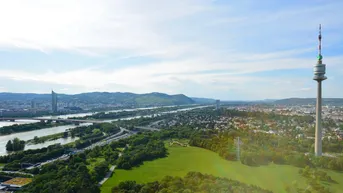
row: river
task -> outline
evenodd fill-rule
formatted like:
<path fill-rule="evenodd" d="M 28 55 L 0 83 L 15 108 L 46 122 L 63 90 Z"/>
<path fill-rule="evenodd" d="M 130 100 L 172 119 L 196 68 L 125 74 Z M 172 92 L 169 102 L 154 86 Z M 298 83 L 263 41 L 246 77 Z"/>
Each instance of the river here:
<path fill-rule="evenodd" d="M 17 137 L 21 140 L 25 140 L 26 141 L 34 138 L 35 136 L 40 137 L 44 136 L 63 132 L 68 129 L 77 127 L 79 126 L 73 125 L 63 125 L 65 126 L 60 126 L 43 129 L 30 131 L 26 132 L 14 133 L 13 134 L 0 136 L 0 155 L 5 155 L 7 154 L 6 149 L 6 145 L 8 141 L 13 139 Z M 58 140 L 54 140 L 55 142 L 52 141 L 48 141 L 44 143 L 28 145 L 25 146 L 25 149 L 34 149 L 46 147 L 52 144 L 61 142 L 62 143 L 68 143 L 76 140 L 76 138 L 73 139 L 69 138 L 71 139 L 56 141 Z M 83 123 L 85 124 L 80 124 L 80 126 L 84 126 L 91 125 L 88 123 Z"/>
<path fill-rule="evenodd" d="M 0 127 L 9 126 L 16 124 L 20 125 L 21 124 L 28 124 L 38 122 L 40 121 L 34 120 L 18 120 L 14 122 L 6 121 L 0 121 Z"/>
<path fill-rule="evenodd" d="M 61 119 L 65 119 L 73 117 L 83 117 L 95 114 L 101 112 L 91 112 L 89 113 L 83 113 L 71 114 L 63 115 L 51 116 L 47 116 L 37 117 L 40 118 L 49 118 L 56 119 L 60 118 Z M 160 108 L 162 107 L 146 107 L 144 108 L 140 108 L 122 109 L 116 110 L 104 111 L 100 111 L 105 113 L 116 112 L 129 111 L 144 110 Z M 172 106 L 163 106 L 164 108 L 173 107 L 177 107 L 174 105 Z M 181 105 L 180 107 L 182 107 Z"/>
<path fill-rule="evenodd" d="M 79 127 L 75 125 L 63 125 L 65 126 L 60 126 L 43 129 L 25 132 L 17 133 L 12 133 L 14 134 L 0 136 L 0 155 L 7 155 L 6 149 L 6 145 L 8 141 L 13 139 L 16 137 L 22 140 L 26 141 L 34 138 L 35 136 L 40 137 L 44 136 L 63 132 L 68 129 Z M 111 122 L 121 120 L 128 120 L 143 117 L 150 117 L 165 114 L 174 113 L 182 111 L 192 110 L 193 109 L 207 107 L 205 106 L 195 106 L 197 107 L 192 107 L 175 110 L 158 113 L 149 115 L 139 116 L 135 116 L 118 119 L 104 120 L 104 122 Z M 64 144 L 72 142 L 78 139 L 76 138 L 68 138 L 66 139 L 59 139 L 52 141 L 46 141 L 45 143 L 26 145 L 24 149 L 34 149 L 46 147 L 53 144 L 58 143 Z M 80 113 L 78 114 L 71 114 L 55 116 L 46 116 L 43 118 L 58 118 L 65 119 L 71 117 L 81 117 L 94 114 L 95 113 Z M 112 112 L 129 111 L 149 109 L 159 108 L 157 107 L 152 107 L 148 108 L 124 109 L 120 110 L 108 111 L 105 112 Z M 20 120 L 22 121 L 10 122 L 5 122 L 11 124 L 25 124 L 32 123 L 38 121 L 28 120 Z M 84 123 L 78 126 L 82 126 L 90 125 L 90 123 Z M 2 125 L 0 121 L 0 127 L 6 125 Z M 173 107 L 172 105 L 167 107 Z"/>
<path fill-rule="evenodd" d="M 36 117 L 34 118 L 40 118 L 55 119 L 59 119 L 57 118 L 63 119 L 67 119 L 73 117 L 82 117 L 89 116 L 95 114 L 100 112 L 90 112 L 88 113 L 79 113 L 62 115 L 50 116 L 52 115 Z M 40 122 L 36 120 L 16 120 L 15 122 L 5 121 L 0 121 L 0 127 L 6 126 L 10 126 L 16 124 L 27 124 L 31 123 Z M 146 107 L 144 108 L 139 108 L 123 109 L 117 110 L 103 111 L 99 111 L 102 112 L 108 113 L 113 112 L 132 111 L 140 110 L 144 110 L 160 108 L 162 107 Z M 163 106 L 163 108 L 174 107 L 176 107 L 176 105 L 171 105 L 173 106 Z M 178 106 L 181 107 L 182 107 L 182 105 Z"/>

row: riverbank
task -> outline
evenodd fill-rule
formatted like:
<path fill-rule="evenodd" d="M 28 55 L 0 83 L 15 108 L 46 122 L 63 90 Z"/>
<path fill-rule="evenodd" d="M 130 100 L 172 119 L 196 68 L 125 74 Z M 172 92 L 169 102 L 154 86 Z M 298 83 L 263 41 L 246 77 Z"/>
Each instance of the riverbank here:
<path fill-rule="evenodd" d="M 20 124 L 16 124 L 9 126 L 0 127 L 0 136 L 3 136 L 13 134 L 30 131 L 37 130 L 54 127 L 58 126 L 67 125 L 67 123 L 46 122 L 36 122 L 38 123 Z"/>
<path fill-rule="evenodd" d="M 29 144 L 36 144 L 43 143 L 47 141 L 55 140 L 61 138 L 63 138 L 65 132 L 60 132 L 62 133 L 58 133 L 45 136 L 40 137 L 36 137 L 36 136 L 32 139 L 26 141 L 27 146 Z"/>
<path fill-rule="evenodd" d="M 80 124 L 79 126 L 73 125 L 66 125 L 48 128 L 30 131 L 26 132 L 22 132 L 8 135 L 0 136 L 0 156 L 5 155 L 7 155 L 6 147 L 6 143 L 10 140 L 12 140 L 17 137 L 18 138 L 22 140 L 28 141 L 29 140 L 34 139 L 35 136 L 40 137 L 51 135 L 64 132 L 69 129 L 75 128 L 77 127 L 91 125 L 87 123 L 83 123 L 85 124 Z M 47 141 L 44 143 L 34 144 L 30 145 L 26 145 L 24 150 L 30 149 L 47 147 L 49 145 L 54 142 L 58 143 L 61 141 L 57 141 L 53 141 Z M 62 139 L 61 140 L 62 143 L 66 143 L 72 141 L 70 140 L 63 140 L 63 138 L 56 139 L 58 140 Z"/>
<path fill-rule="evenodd" d="M 25 150 L 30 149 L 47 147 L 49 145 L 60 142 L 63 144 L 72 142 L 76 141 L 74 139 L 69 137 L 65 141 L 62 137 L 55 140 L 51 140 L 52 138 L 61 136 L 61 133 L 65 132 L 66 130 L 84 126 L 90 125 L 90 123 L 83 123 L 78 126 L 74 125 L 66 125 L 55 127 L 24 132 L 11 134 L 10 135 L 0 136 L 0 155 L 7 155 L 6 149 L 5 147 L 8 140 L 12 140 L 16 137 L 20 139 L 25 141 L 32 140 L 36 136 L 39 138 L 44 136 L 53 135 L 46 138 L 48 140 L 43 143 L 33 144 L 26 145 Z M 134 116 L 120 119 L 116 119 L 102 120 L 102 122 L 107 123 L 115 121 L 124 120 L 129 121 L 127 120 L 135 119 L 142 120 L 144 118 L 159 116 L 163 116 L 168 114 L 191 110 L 199 108 L 203 108 L 207 106 L 192 105 L 190 108 L 188 104 L 187 106 L 177 106 L 178 110 L 172 110 L 148 115 L 140 116 Z M 134 122 L 133 125 L 142 125 L 137 122 Z M 131 111 L 138 110 L 136 109 L 131 109 Z M 147 109 L 146 107 L 141 109 Z M 119 111 L 124 111 L 124 109 Z M 59 117 L 62 119 L 64 117 Z M 127 122 L 122 122 L 125 123 Z"/>

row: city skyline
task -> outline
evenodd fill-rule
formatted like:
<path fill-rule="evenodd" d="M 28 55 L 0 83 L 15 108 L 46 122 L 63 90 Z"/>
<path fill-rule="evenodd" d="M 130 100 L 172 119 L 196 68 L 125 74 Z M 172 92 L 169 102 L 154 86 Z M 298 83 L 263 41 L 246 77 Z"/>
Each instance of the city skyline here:
<path fill-rule="evenodd" d="M 343 15 L 340 10 L 343 5 L 340 1 L 318 1 L 305 2 L 291 1 L 276 3 L 270 0 L 261 2 L 243 1 L 227 3 L 223 1 L 199 1 L 189 0 L 180 2 L 151 0 L 144 3 L 137 1 L 98 1 L 81 3 L 80 1 L 58 1 L 54 4 L 44 5 L 38 2 L 0 1 L 0 21 L 3 25 L 0 35 L 0 92 L 47 93 L 52 87 L 58 93 L 71 94 L 98 91 L 143 93 L 158 92 L 170 94 L 183 94 L 193 97 L 204 97 L 225 100 L 244 100 L 277 99 L 295 97 L 315 98 L 316 86 L 311 79 L 317 51 L 317 27 L 320 22 L 323 26 L 323 48 L 329 76 L 324 83 L 323 98 L 343 98 L 343 92 L 339 85 L 343 80 L 342 50 L 343 36 L 343 23 L 340 19 Z"/>

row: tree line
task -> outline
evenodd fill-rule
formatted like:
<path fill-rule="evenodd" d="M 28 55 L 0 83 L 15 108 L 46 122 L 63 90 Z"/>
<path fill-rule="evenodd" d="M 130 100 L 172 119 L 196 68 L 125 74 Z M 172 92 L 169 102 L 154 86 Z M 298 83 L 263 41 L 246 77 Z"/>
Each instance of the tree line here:
<path fill-rule="evenodd" d="M 0 135 L 7 135 L 13 133 L 29 131 L 42 129 L 51 127 L 61 125 L 64 123 L 53 123 L 50 121 L 46 122 L 40 122 L 28 124 L 16 124 L 9 126 L 5 126 L 0 128 Z"/>
<path fill-rule="evenodd" d="M 68 152 L 68 148 L 59 144 L 54 144 L 56 145 L 51 145 L 45 148 L 30 150 L 23 151 L 3 156 L 0 156 L 0 163 L 6 163 L 6 164 L 3 168 L 3 170 L 7 170 L 14 171 L 22 169 L 22 163 L 29 163 L 33 164 L 45 161 L 49 159 L 55 158 L 61 156 L 65 153 Z"/>
<path fill-rule="evenodd" d="M 180 192 L 184 193 L 201 192 L 223 192 L 252 193 L 272 193 L 271 191 L 263 189 L 257 186 L 251 185 L 246 184 L 241 182 L 229 179 L 212 176 L 213 175 L 202 174 L 198 172 L 189 172 L 184 178 L 167 176 L 161 180 L 144 184 L 138 184 L 134 181 L 128 181 L 122 182 L 117 186 L 111 189 L 113 193 L 159 193 Z"/>
<path fill-rule="evenodd" d="M 9 140 L 6 145 L 6 150 L 9 151 L 19 151 L 24 149 L 25 147 L 25 141 L 21 140 L 18 138 L 14 138 L 13 140 Z"/>
<path fill-rule="evenodd" d="M 128 148 L 124 151 L 122 156 L 118 158 L 117 163 L 117 167 L 123 169 L 131 169 L 132 167 L 141 165 L 144 161 L 153 160 L 159 158 L 166 157 L 167 155 L 167 150 L 165 147 L 163 142 L 158 140 L 148 140 L 146 143 L 133 145 Z"/>
<path fill-rule="evenodd" d="M 48 164 L 43 166 L 39 172 L 39 174 L 34 177 L 33 182 L 23 187 L 23 189 L 17 192 L 23 193 L 42 192 L 61 192 L 68 193 L 66 192 L 85 193 L 99 193 L 100 190 L 96 182 L 96 177 L 92 177 L 92 176 L 86 166 L 86 155 L 82 153 L 77 155 L 72 156 L 69 160 L 65 161 L 59 161 L 52 164 Z"/>

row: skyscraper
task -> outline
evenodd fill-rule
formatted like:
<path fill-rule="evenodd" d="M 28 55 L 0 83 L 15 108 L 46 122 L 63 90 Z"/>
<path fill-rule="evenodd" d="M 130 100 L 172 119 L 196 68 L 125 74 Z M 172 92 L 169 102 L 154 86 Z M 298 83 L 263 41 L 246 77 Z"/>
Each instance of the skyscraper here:
<path fill-rule="evenodd" d="M 220 100 L 216 100 L 216 109 L 218 110 L 220 107 Z"/>
<path fill-rule="evenodd" d="M 35 100 L 32 100 L 31 103 L 31 109 L 35 109 L 36 108 L 36 104 Z"/>
<path fill-rule="evenodd" d="M 57 95 L 53 90 L 52 93 L 52 113 L 57 113 L 58 109 L 57 108 Z"/>
<path fill-rule="evenodd" d="M 321 156 L 322 154 L 322 127 L 321 123 L 322 107 L 322 81 L 326 79 L 325 73 L 326 69 L 326 65 L 322 63 L 322 59 L 323 59 L 321 52 L 321 41 L 322 37 L 321 32 L 321 25 L 319 25 L 319 33 L 318 38 L 319 42 L 318 53 L 318 58 L 317 63 L 314 67 L 314 80 L 317 81 L 317 93 L 316 114 L 316 120 L 315 141 L 315 155 L 317 156 Z"/>

